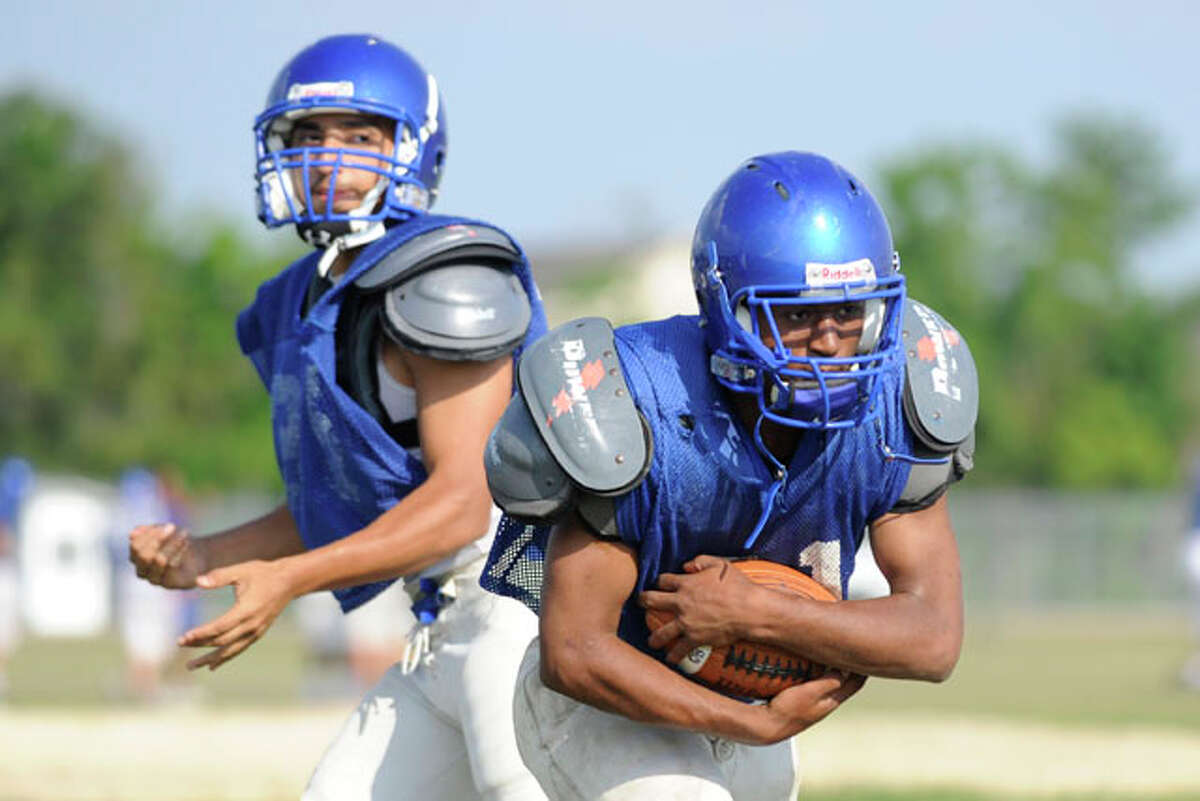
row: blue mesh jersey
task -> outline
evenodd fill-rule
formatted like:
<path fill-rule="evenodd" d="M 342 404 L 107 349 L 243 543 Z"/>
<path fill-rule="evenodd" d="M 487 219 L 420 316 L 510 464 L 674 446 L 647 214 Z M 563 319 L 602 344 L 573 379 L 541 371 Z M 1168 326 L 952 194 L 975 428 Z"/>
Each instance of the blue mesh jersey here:
<path fill-rule="evenodd" d="M 391 228 L 384 237 L 366 246 L 340 281 L 317 300 L 305 316 L 300 316 L 320 255 L 318 251 L 301 258 L 259 288 L 256 300 L 237 318 L 237 336 L 243 352 L 250 358 L 271 395 L 273 432 L 277 460 L 287 493 L 287 502 L 305 545 L 312 550 L 363 528 L 421 484 L 427 476 L 424 465 L 391 438 L 378 422 L 336 383 L 335 327 L 347 289 L 358 277 L 407 240 L 440 227 L 462 224 L 492 227 L 484 222 L 427 214 Z M 513 267 L 531 302 L 532 318 L 524 343 L 531 342 L 547 331 L 544 310 L 525 257 Z M 344 611 L 350 611 L 381 592 L 391 581 L 383 581 L 334 591 Z"/>
<path fill-rule="evenodd" d="M 652 587 L 661 572 L 681 572 L 682 564 L 700 554 L 734 557 L 755 556 L 803 569 L 843 598 L 865 526 L 894 507 L 908 479 L 909 463 L 888 457 L 889 452 L 911 453 L 911 437 L 902 412 L 903 368 L 881 378 L 881 413 L 876 421 L 856 428 L 804 433 L 764 526 L 748 551 L 744 545 L 760 517 L 775 476 L 734 410 L 729 397 L 711 377 L 708 367 L 709 356 L 698 317 L 681 317 L 617 328 L 614 341 L 633 398 L 653 431 L 654 447 L 650 471 L 638 486 L 614 502 L 620 539 L 637 549 L 639 566 L 638 584 L 623 610 L 619 633 L 624 640 L 650 654 L 642 611 L 635 602 L 637 592 Z M 507 517 L 501 523 L 482 581 L 489 590 L 519 598 L 537 611 L 548 526 L 528 526 Z"/>

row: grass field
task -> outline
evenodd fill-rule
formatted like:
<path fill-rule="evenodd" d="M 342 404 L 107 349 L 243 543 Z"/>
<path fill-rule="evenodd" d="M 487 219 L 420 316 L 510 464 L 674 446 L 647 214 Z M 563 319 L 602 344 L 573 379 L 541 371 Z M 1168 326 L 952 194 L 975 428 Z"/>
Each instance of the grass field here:
<path fill-rule="evenodd" d="M 1033 722 L 1113 728 L 1147 726 L 1183 729 L 1200 735 L 1200 694 L 1184 690 L 1177 681 L 1177 671 L 1193 646 L 1185 618 L 1161 611 L 1132 612 L 1046 611 L 970 616 L 960 662 L 950 680 L 941 685 L 881 680 L 869 682 L 848 710 L 879 712 L 918 711 L 959 716 L 982 716 Z"/>
<path fill-rule="evenodd" d="M 1012 801 L 1031 797 L 1083 801 L 1177 801 L 1200 798 L 1200 695 L 1179 688 L 1174 674 L 1190 648 L 1186 620 L 1171 613 L 1109 613 L 1093 611 L 970 616 L 965 652 L 953 677 L 942 685 L 874 680 L 842 710 L 798 739 L 806 771 L 804 799 L 819 801 Z M 126 801 L 178 801 L 230 799 L 279 799 L 295 797 L 323 746 L 355 699 L 305 703 L 300 696 L 313 677 L 304 669 L 300 641 L 285 626 L 216 674 L 198 676 L 183 702 L 153 709 L 119 704 L 120 656 L 116 641 L 28 642 L 10 666 L 13 694 L 7 711 L 0 711 L 0 801 L 30 801 L 111 798 Z"/>

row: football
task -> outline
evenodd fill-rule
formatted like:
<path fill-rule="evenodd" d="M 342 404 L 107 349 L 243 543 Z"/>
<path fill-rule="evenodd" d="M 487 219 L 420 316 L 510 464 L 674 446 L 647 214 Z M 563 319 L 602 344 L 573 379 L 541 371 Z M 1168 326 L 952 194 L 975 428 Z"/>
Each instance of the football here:
<path fill-rule="evenodd" d="M 695 648 L 676 664 L 677 668 L 692 679 L 724 694 L 742 698 L 768 699 L 787 688 L 806 681 L 823 673 L 825 668 L 791 652 L 769 645 L 746 641 L 739 641 L 723 647 L 700 646 Z M 793 592 L 810 599 L 829 602 L 838 600 L 830 590 L 803 572 L 778 563 L 757 559 L 731 561 L 733 566 L 756 584 L 788 592 Z M 651 632 L 674 618 L 673 613 L 657 610 L 646 610 L 646 622 Z"/>

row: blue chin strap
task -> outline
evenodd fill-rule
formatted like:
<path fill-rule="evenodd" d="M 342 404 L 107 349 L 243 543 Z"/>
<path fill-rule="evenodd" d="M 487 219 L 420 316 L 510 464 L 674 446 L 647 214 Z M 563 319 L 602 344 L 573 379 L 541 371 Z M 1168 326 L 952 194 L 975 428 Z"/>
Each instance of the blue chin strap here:
<path fill-rule="evenodd" d="M 785 483 L 787 475 L 785 466 L 776 458 L 763 441 L 761 431 L 765 416 L 760 414 L 754 428 L 754 439 L 756 446 L 773 467 L 773 472 L 775 479 L 765 493 L 761 513 L 753 529 L 742 546 L 748 552 L 753 546 L 769 518 L 777 496 Z"/>
<path fill-rule="evenodd" d="M 814 371 L 815 379 L 805 382 L 814 386 L 797 385 L 784 382 L 777 373 L 767 373 L 769 382 L 764 391 L 759 393 L 760 411 L 769 419 L 786 425 L 799 426 L 799 422 L 827 420 L 839 423 L 838 418 L 852 409 L 860 394 L 860 387 L 856 381 L 844 379 L 827 379 L 821 371 Z"/>

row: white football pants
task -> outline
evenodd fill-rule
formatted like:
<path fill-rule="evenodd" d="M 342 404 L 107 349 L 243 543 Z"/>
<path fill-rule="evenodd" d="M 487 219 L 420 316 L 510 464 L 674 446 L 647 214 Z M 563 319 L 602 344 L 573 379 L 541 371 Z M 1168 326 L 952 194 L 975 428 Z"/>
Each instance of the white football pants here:
<path fill-rule="evenodd" d="M 799 770 L 790 740 L 764 747 L 749 746 L 702 734 L 648 725 L 596 709 L 547 688 L 540 680 L 538 640 L 530 644 L 519 671 L 514 705 L 514 716 L 521 755 L 552 801 L 795 801 L 799 785 Z"/>
<path fill-rule="evenodd" d="M 537 630 L 537 617 L 519 601 L 490 594 L 478 585 L 479 564 L 454 578 L 455 601 L 443 609 L 428 630 L 428 650 L 408 675 L 400 662 L 392 667 L 352 713 L 319 763 L 304 794 L 303 801 L 399 801 L 406 798 L 424 801 L 544 801 L 545 795 L 523 765 L 513 736 L 512 701 L 515 678 L 524 649 Z"/>

